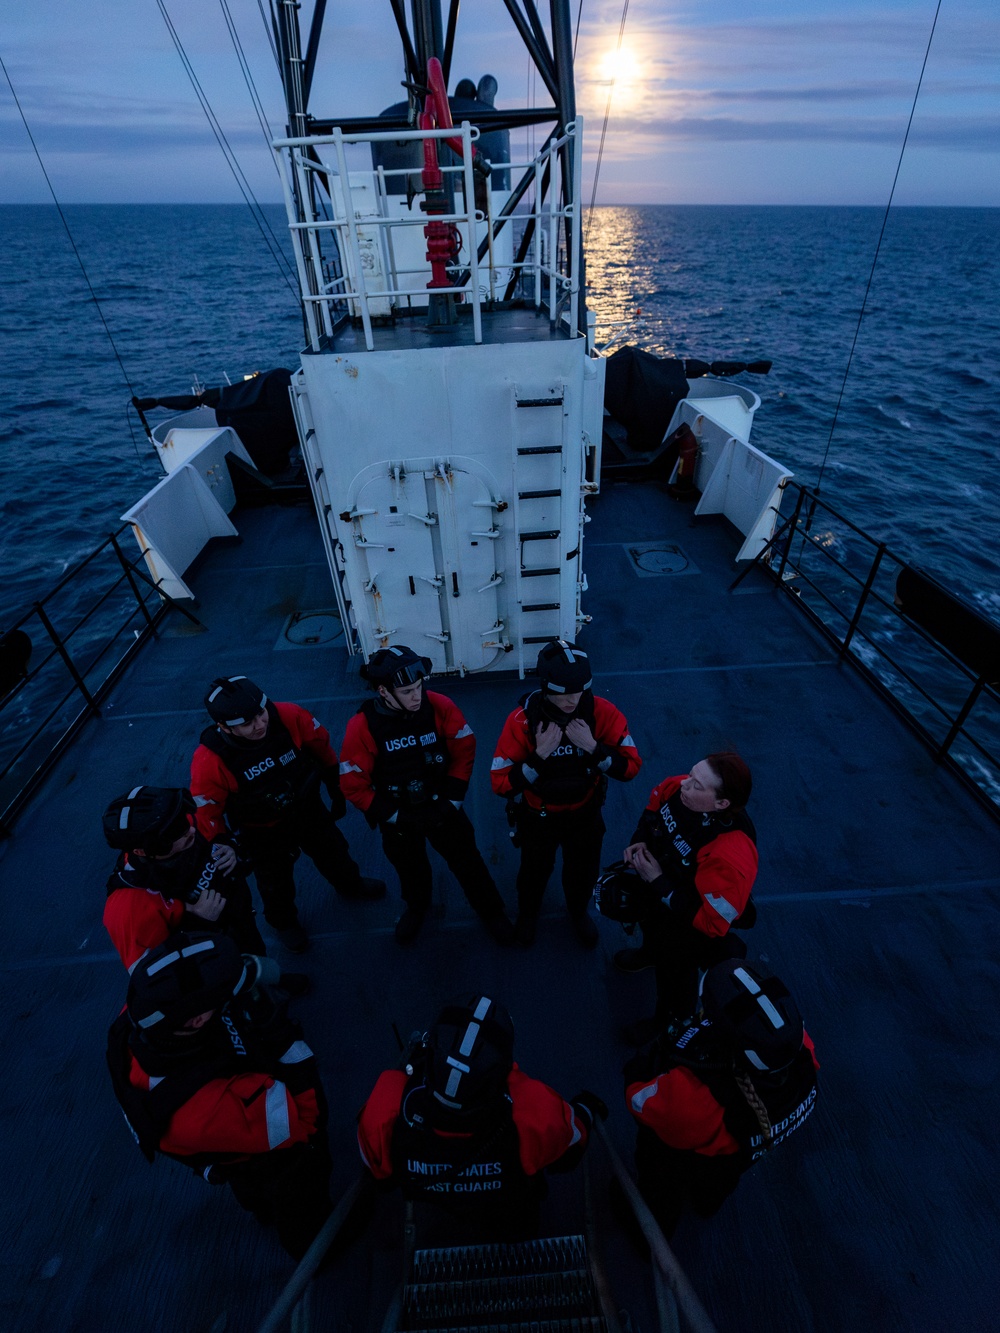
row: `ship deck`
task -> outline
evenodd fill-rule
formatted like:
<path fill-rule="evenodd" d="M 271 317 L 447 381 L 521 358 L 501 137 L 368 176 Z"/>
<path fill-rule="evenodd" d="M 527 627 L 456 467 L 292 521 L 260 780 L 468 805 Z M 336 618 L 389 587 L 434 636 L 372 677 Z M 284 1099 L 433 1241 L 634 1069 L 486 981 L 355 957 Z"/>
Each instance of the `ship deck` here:
<path fill-rule="evenodd" d="M 996 1140 L 995 1016 L 1000 996 L 993 927 L 1000 894 L 996 826 L 825 641 L 755 573 L 729 594 L 737 536 L 723 520 L 698 520 L 651 485 L 611 487 L 589 506 L 585 643 L 595 664 L 595 688 L 623 708 L 646 764 L 633 785 L 613 785 L 606 808 L 608 861 L 622 848 L 653 783 L 720 747 L 735 745 L 752 761 L 761 862 L 751 954 L 768 960 L 796 995 L 822 1062 L 815 1116 L 774 1158 L 756 1167 L 713 1222 L 684 1221 L 673 1247 L 721 1332 L 994 1329 L 999 1180 Z M 99 921 L 111 859 L 98 822 L 107 799 L 139 782 L 182 784 L 204 719 L 200 700 L 211 677 L 245 671 L 273 696 L 308 704 L 338 738 L 361 697 L 356 664 L 337 646 L 291 648 L 280 631 L 290 613 L 334 605 L 310 510 L 238 513 L 243 544 L 214 551 L 194 576 L 204 633 L 175 616 L 123 680 L 0 847 L 3 884 L 0 983 L 7 1036 L 2 1148 L 4 1268 L 0 1323 L 10 1330 L 254 1330 L 292 1270 L 282 1251 L 231 1200 L 166 1160 L 147 1167 L 124 1127 L 104 1070 L 104 1032 L 123 1001 L 126 978 Z M 519 1064 L 569 1095 L 588 1085 L 612 1105 L 609 1132 L 628 1161 L 634 1132 L 621 1096 L 619 1024 L 651 1012 L 652 978 L 616 975 L 610 957 L 626 940 L 616 923 L 600 921 L 600 947 L 588 954 L 571 938 L 555 883 L 532 951 L 501 950 L 490 942 L 442 866 L 436 882 L 437 911 L 414 948 L 401 952 L 391 934 L 399 900 L 376 838 L 354 811 L 343 824 L 362 869 L 390 881 L 388 900 L 366 906 L 336 900 L 306 862 L 298 867 L 302 914 L 314 941 L 303 961 L 316 989 L 298 1008 L 321 1062 L 332 1109 L 335 1199 L 357 1173 L 353 1118 L 380 1071 L 399 1060 L 391 1024 L 404 1034 L 431 1021 L 441 1002 L 474 991 L 496 994 L 514 1013 Z M 399 1273 L 400 1206 L 387 1198 L 371 1233 L 315 1287 L 316 1326 L 377 1327 Z M 445 682 L 478 733 L 481 752 L 467 806 L 501 890 L 512 907 L 515 855 L 487 775 L 494 738 L 524 687 L 509 677 Z M 649 1273 L 632 1255 L 605 1207 L 606 1164 L 598 1144 L 591 1154 L 598 1222 L 615 1302 L 637 1332 L 654 1328 Z M 580 1230 L 581 1173 L 555 1181 L 543 1220 L 550 1235 Z M 685 572 L 652 577 L 637 572 L 628 548 L 667 540 L 681 547 Z"/>
<path fill-rule="evenodd" d="M 375 351 L 439 350 L 443 347 L 474 345 L 474 330 L 471 306 L 459 306 L 455 324 L 431 330 L 427 323 L 426 308 L 414 308 L 410 314 L 398 317 L 392 322 L 373 321 L 372 332 Z M 561 318 L 556 324 L 550 323 L 547 305 L 537 309 L 532 304 L 512 305 L 502 309 L 483 309 L 481 319 L 483 345 L 545 341 L 566 341 L 571 336 Z M 349 355 L 364 352 L 366 347 L 364 330 L 359 320 L 338 324 L 318 355 Z"/>

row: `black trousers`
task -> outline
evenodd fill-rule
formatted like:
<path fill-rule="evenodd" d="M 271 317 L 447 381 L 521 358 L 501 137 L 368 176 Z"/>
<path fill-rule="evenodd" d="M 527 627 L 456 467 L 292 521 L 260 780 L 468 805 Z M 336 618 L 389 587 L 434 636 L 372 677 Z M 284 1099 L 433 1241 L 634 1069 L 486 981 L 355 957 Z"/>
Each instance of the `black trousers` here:
<path fill-rule="evenodd" d="M 481 917 L 490 917 L 505 912 L 503 901 L 476 844 L 473 826 L 464 811 L 456 809 L 450 802 L 441 797 L 429 811 L 401 810 L 396 823 L 380 826 L 385 855 L 399 875 L 402 899 L 411 910 L 423 914 L 430 909 L 432 894 L 432 872 L 426 849 L 427 842 L 441 856 L 459 883 L 470 905 Z"/>
<path fill-rule="evenodd" d="M 635 1157 L 638 1188 L 667 1239 L 672 1235 L 683 1212 L 689 1209 L 704 1217 L 712 1217 L 737 1186 L 742 1172 L 742 1162 L 736 1154 L 708 1156 L 689 1150 L 681 1150 L 665 1145 L 647 1126 L 638 1126 Z"/>
<path fill-rule="evenodd" d="M 296 1260 L 300 1260 L 332 1211 L 329 1196 L 330 1157 L 324 1132 L 320 1131 L 307 1143 L 260 1154 L 225 1169 L 232 1192 L 242 1207 L 253 1214 L 262 1225 L 274 1225 L 283 1248 Z"/>
<path fill-rule="evenodd" d="M 222 875 L 219 882 L 219 891 L 225 899 L 225 905 L 218 924 L 242 953 L 255 953 L 263 955 L 268 952 L 257 926 L 256 914 L 253 908 L 253 897 L 243 874 L 236 873 Z M 185 929 L 199 930 L 212 929 L 212 924 L 203 922 L 199 925 L 185 925 Z M 196 921 L 200 918 L 189 916 L 189 920 Z"/>
<path fill-rule="evenodd" d="M 265 826 L 242 826 L 239 831 L 240 851 L 250 860 L 267 921 L 276 931 L 298 923 L 293 867 L 301 851 L 310 857 L 319 873 L 339 892 L 355 892 L 360 882 L 360 869 L 351 856 L 347 841 L 317 791 L 295 803 L 277 824 Z"/>
<path fill-rule="evenodd" d="M 585 912 L 601 869 L 601 852 L 605 828 L 599 802 L 592 801 L 578 810 L 541 814 L 521 802 L 517 817 L 521 856 L 517 880 L 518 909 L 521 916 L 534 917 L 540 912 L 544 891 L 553 872 L 557 850 L 562 852 L 562 885 L 567 907 L 571 914 L 577 915 Z"/>
<path fill-rule="evenodd" d="M 722 936 L 707 936 L 664 909 L 642 923 L 643 950 L 654 958 L 657 995 L 655 1018 L 664 1025 L 676 1019 L 685 1019 L 693 1015 L 697 1006 L 700 971 L 731 958 L 745 958 L 747 954 L 745 942 L 730 931 Z"/>

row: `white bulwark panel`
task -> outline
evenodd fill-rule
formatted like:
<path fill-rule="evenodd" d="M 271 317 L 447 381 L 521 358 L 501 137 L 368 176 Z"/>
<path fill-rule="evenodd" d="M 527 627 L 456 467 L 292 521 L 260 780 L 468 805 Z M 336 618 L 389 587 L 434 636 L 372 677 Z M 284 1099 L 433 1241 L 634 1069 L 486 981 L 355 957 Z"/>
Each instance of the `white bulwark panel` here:
<path fill-rule="evenodd" d="M 587 467 L 590 440 L 585 429 L 585 383 L 601 376 L 603 364 L 586 354 L 585 339 L 555 337 L 534 341 L 306 356 L 293 382 L 293 398 L 348 643 L 366 656 L 381 646 L 405 642 L 432 659 L 435 671 L 463 673 L 531 667 L 539 644 L 552 637 L 575 638 L 581 619 L 584 500 L 595 488 Z"/>

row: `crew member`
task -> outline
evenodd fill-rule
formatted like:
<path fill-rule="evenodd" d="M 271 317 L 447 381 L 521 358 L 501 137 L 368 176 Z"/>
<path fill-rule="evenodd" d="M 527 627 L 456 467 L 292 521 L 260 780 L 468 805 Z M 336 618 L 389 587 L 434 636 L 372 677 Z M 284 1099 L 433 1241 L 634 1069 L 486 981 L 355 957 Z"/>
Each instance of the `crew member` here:
<path fill-rule="evenodd" d="M 307 949 L 309 940 L 297 914 L 293 868 L 301 849 L 312 859 L 318 871 L 343 898 L 369 900 L 384 896 L 385 884 L 362 876 L 336 823 L 347 809 L 340 789 L 338 761 L 325 726 L 297 704 L 270 702 L 262 690 L 244 675 L 214 680 L 205 698 L 206 707 L 215 724 L 204 731 L 192 761 L 191 789 L 196 803 L 198 828 L 210 841 L 225 835 L 227 829 L 237 834 L 241 852 L 249 859 L 263 903 L 265 918 L 283 944 L 295 953 Z M 327 808 L 318 792 L 321 781 L 330 795 L 333 810 Z"/>
<path fill-rule="evenodd" d="M 640 949 L 623 949 L 614 955 L 615 967 L 629 974 L 655 967 L 658 1003 L 654 1019 L 640 1021 L 622 1034 L 637 1046 L 671 1023 L 685 1023 L 695 1011 L 699 971 L 728 958 L 746 956 L 746 945 L 729 930 L 751 928 L 757 917 L 750 896 L 758 865 L 755 828 L 745 809 L 753 785 L 747 763 L 735 752 L 714 753 L 694 765 L 689 774 L 666 778 L 655 787 L 623 856 L 649 888 L 647 909 L 640 918 L 643 939 Z"/>
<path fill-rule="evenodd" d="M 499 893 L 477 847 L 473 827 L 462 808 L 474 762 L 476 745 L 474 734 L 457 706 L 445 696 L 425 689 L 432 662 L 403 645 L 377 650 L 359 672 L 375 692 L 349 721 L 342 747 L 340 772 L 344 794 L 380 832 L 385 853 L 399 875 L 405 909 L 394 927 L 397 940 L 405 945 L 415 939 L 431 906 L 432 874 L 425 843 L 429 843 L 442 856 L 492 936 L 501 944 L 512 943 L 513 930 Z"/>
<path fill-rule="evenodd" d="M 623 782 L 636 777 L 642 763 L 623 714 L 609 701 L 593 694 L 589 656 L 573 643 L 555 639 L 542 648 L 537 659 L 538 689 L 524 696 L 518 708 L 507 717 L 492 763 L 491 779 L 494 792 L 507 798 L 513 840 L 522 852 L 517 880 L 518 914 L 515 929 L 518 942 L 529 947 L 534 941 L 543 895 L 555 863 L 556 851 L 562 850 L 562 886 L 571 923 L 583 946 L 594 947 L 599 936 L 587 909 L 600 866 L 605 827 L 601 812 L 609 776 Z"/>
<path fill-rule="evenodd" d="M 487 997 L 475 996 L 465 1002 L 447 1006 L 410 1055 L 404 1069 L 382 1072 L 359 1117 L 358 1140 L 363 1161 L 375 1180 L 401 1185 L 406 1199 L 435 1203 L 462 1222 L 462 1235 L 468 1237 L 470 1225 L 482 1229 L 485 1239 L 512 1239 L 531 1235 L 536 1226 L 540 1201 L 545 1196 L 544 1170 L 567 1171 L 576 1165 L 585 1150 L 595 1115 L 607 1116 L 607 1107 L 591 1093 L 583 1092 L 570 1103 L 545 1084 L 524 1074 L 513 1060 L 514 1028 L 506 1007 Z"/>
<path fill-rule="evenodd" d="M 139 961 L 131 975 L 126 1008 L 109 1031 L 108 1062 L 116 1095 L 140 1148 L 151 1162 L 157 1152 L 181 1162 L 213 1184 L 228 1183 L 241 1206 L 276 1228 L 280 1243 L 295 1259 L 301 1258 L 330 1212 L 328 1189 L 330 1162 L 325 1133 L 326 1106 L 314 1055 L 263 978 L 273 962 L 242 955 L 231 938 L 216 934 L 179 932 Z"/>
<path fill-rule="evenodd" d="M 103 816 L 103 831 L 108 844 L 120 854 L 108 883 L 103 922 L 127 970 L 131 971 L 137 961 L 178 929 L 219 930 L 233 938 L 240 951 L 260 955 L 267 953 L 255 922 L 251 894 L 244 875 L 240 872 L 235 850 L 228 840 L 210 844 L 195 827 L 194 800 L 186 789 L 139 786 L 110 803 Z"/>
<path fill-rule="evenodd" d="M 743 1172 L 800 1127 L 813 1109 L 817 1088 L 814 1050 L 796 1006 L 783 983 L 756 964 L 730 961 L 715 965 L 704 976 L 702 990 L 704 1017 L 687 1029 L 667 1037 L 631 1060 L 625 1068 L 627 1106 L 639 1124 L 636 1146 L 637 1185 L 666 1236 L 670 1237 L 682 1212 L 688 1207 L 704 1217 L 712 1216 L 737 1185 Z"/>

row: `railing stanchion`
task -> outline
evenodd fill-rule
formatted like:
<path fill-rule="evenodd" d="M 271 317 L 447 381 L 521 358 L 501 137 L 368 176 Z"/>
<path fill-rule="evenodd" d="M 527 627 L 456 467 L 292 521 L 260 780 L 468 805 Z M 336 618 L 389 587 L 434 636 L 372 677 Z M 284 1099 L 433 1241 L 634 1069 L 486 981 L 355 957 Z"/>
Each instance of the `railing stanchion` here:
<path fill-rule="evenodd" d="M 792 540 L 797 529 L 805 494 L 804 488 L 800 487 L 798 497 L 792 518 L 788 540 L 782 552 L 779 566 L 776 576 L 779 584 L 782 582 Z"/>
<path fill-rule="evenodd" d="M 100 716 L 100 710 L 88 689 L 63 642 L 58 634 L 40 602 L 36 602 L 34 608 L 37 614 L 80 692 L 95 716 Z"/>
<path fill-rule="evenodd" d="M 121 565 L 134 596 L 152 634 L 156 636 L 155 623 L 141 594 L 132 569 L 122 550 L 115 534 L 109 534 L 115 553 Z"/>
<path fill-rule="evenodd" d="M 976 702 L 987 683 L 985 675 L 981 675 L 975 683 L 960 711 L 952 725 L 944 741 L 934 755 L 935 761 L 939 762 L 944 759 L 962 728 Z"/>
<path fill-rule="evenodd" d="M 886 549 L 885 543 L 879 543 L 867 578 L 862 590 L 851 621 L 846 632 L 838 654 L 843 658 L 847 652 L 872 587 Z"/>

